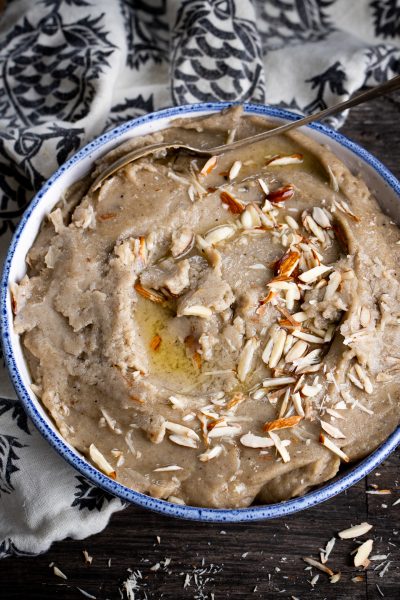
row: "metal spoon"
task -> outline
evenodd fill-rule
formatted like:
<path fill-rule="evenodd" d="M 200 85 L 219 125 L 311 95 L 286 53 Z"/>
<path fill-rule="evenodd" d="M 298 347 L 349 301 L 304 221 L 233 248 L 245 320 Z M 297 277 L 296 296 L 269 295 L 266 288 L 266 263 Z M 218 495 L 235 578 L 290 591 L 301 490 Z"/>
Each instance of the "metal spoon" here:
<path fill-rule="evenodd" d="M 103 181 L 130 163 L 156 151 L 166 149 L 179 149 L 201 156 L 206 156 L 219 155 L 231 150 L 240 148 L 251 143 L 257 142 L 302 126 L 332 115 L 383 95 L 394 91 L 400 89 L 400 75 L 399 75 L 380 85 L 361 93 L 350 99 L 340 103 L 314 114 L 299 119 L 255 135 L 227 144 L 211 148 L 197 148 L 186 144 L 180 143 L 163 142 L 151 145 L 131 151 L 114 162 L 110 165 L 96 178 L 91 187 L 90 191 L 94 191 L 99 188 Z"/>

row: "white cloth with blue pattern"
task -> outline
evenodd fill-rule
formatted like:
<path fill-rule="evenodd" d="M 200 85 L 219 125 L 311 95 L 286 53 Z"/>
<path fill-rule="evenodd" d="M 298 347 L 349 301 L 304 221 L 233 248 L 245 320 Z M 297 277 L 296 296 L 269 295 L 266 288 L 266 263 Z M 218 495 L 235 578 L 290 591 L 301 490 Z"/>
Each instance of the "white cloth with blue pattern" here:
<path fill-rule="evenodd" d="M 264 102 L 302 112 L 313 112 L 346 98 L 364 85 L 374 85 L 400 72 L 400 0 L 194 0 L 43 0 L 10 0 L 0 23 L 0 258 L 5 256 L 12 233 L 25 206 L 49 175 L 76 150 L 101 132 L 123 121 L 169 105 L 214 100 Z M 59 457 L 30 424 L 2 368 L 0 378 L 0 556 L 45 552 L 52 542 L 69 536 L 80 539 L 104 528 L 113 512 L 122 508 L 122 503 L 90 484 Z"/>

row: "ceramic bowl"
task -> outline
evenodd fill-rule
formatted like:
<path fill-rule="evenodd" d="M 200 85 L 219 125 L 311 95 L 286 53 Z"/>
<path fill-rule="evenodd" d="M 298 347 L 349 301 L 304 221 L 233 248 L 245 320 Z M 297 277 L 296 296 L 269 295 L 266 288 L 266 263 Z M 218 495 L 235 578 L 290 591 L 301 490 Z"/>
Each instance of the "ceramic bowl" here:
<path fill-rule="evenodd" d="M 168 126 L 170 120 L 179 117 L 192 117 L 216 112 L 231 105 L 224 103 L 206 103 L 169 108 L 135 119 L 107 132 L 88 144 L 56 171 L 34 198 L 25 212 L 12 240 L 5 262 L 1 285 L 1 327 L 5 361 L 14 387 L 27 412 L 41 434 L 56 451 L 78 471 L 98 486 L 126 501 L 166 515 L 192 520 L 218 522 L 238 522 L 282 517 L 305 509 L 327 500 L 342 492 L 363 478 L 389 456 L 400 442 L 400 427 L 388 437 L 382 445 L 362 461 L 340 472 L 336 478 L 301 497 L 270 505 L 257 505 L 242 509 L 212 509 L 178 505 L 150 497 L 132 490 L 109 478 L 97 470 L 79 453 L 63 439 L 43 407 L 30 388 L 31 379 L 24 357 L 19 337 L 14 331 L 9 287 L 11 282 L 19 281 L 26 272 L 25 256 L 35 239 L 42 221 L 58 201 L 64 190 L 87 173 L 96 159 L 128 139 L 160 130 Z M 307 135 L 328 146 L 352 171 L 360 173 L 379 201 L 383 210 L 400 224 L 400 183 L 379 161 L 361 147 L 342 135 L 321 124 L 317 123 L 307 127 Z M 298 116 L 290 112 L 261 105 L 245 104 L 244 109 L 247 114 L 263 116 L 277 122 L 296 120 Z"/>

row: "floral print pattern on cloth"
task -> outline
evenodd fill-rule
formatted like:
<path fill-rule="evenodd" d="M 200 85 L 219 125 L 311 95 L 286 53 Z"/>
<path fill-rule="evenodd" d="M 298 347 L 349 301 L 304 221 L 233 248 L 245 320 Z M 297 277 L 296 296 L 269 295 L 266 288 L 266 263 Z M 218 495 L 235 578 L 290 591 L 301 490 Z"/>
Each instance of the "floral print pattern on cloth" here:
<path fill-rule="evenodd" d="M 124 121 L 169 105 L 215 100 L 265 102 L 300 112 L 314 112 L 346 98 L 364 85 L 374 85 L 400 73 L 400 0 L 364 0 L 353 4 L 343 0 L 160 0 L 113 0 L 112 11 L 107 0 L 10 0 L 0 26 L 0 253 L 4 257 L 12 234 L 27 204 L 50 174 L 80 147 L 95 136 Z M 0 557 L 36 554 L 47 550 L 53 540 L 69 536 L 82 538 L 101 530 L 113 512 L 124 507 L 121 501 L 98 489 L 68 466 L 47 444 L 31 424 L 13 393 L 2 362 L 0 366 L 0 460 Z M 44 471 L 32 478 L 32 472 L 40 468 Z M 337 127 L 344 120 L 340 118 L 331 123 Z M 23 504 L 30 517 L 24 519 Z M 34 533 L 29 527 L 32 522 L 36 523 Z"/>

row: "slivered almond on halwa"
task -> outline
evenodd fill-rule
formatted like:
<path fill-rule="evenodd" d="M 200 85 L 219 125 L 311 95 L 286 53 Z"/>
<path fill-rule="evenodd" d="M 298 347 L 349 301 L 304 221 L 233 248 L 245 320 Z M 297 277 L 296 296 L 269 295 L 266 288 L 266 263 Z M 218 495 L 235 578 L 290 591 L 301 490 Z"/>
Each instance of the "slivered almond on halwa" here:
<path fill-rule="evenodd" d="M 232 195 L 225 191 L 220 192 L 220 198 L 222 203 L 226 205 L 233 214 L 241 214 L 245 209 L 245 207 L 243 203 L 239 200 L 235 199 Z"/>
<path fill-rule="evenodd" d="M 151 300 L 153 302 L 160 304 L 164 303 L 166 300 L 165 296 L 160 293 L 155 291 L 155 290 L 148 289 L 143 286 L 142 286 L 140 282 L 136 282 L 134 286 L 135 290 L 142 296 L 147 299 Z"/>
<path fill-rule="evenodd" d="M 298 265 L 300 258 L 300 253 L 293 251 L 286 253 L 277 263 L 276 266 L 276 275 L 290 276 Z"/>
<path fill-rule="evenodd" d="M 288 155 L 278 155 L 274 156 L 266 161 L 266 166 L 281 166 L 295 164 L 299 164 L 303 162 L 303 155 L 299 153 Z"/>
<path fill-rule="evenodd" d="M 291 417 L 281 418 L 264 423 L 263 430 L 266 432 L 272 431 L 278 429 L 290 428 L 296 426 L 304 417 L 296 415 Z"/>
<path fill-rule="evenodd" d="M 206 162 L 200 172 L 203 175 L 208 175 L 215 167 L 217 163 L 217 156 L 211 156 Z"/>
<path fill-rule="evenodd" d="M 348 463 L 350 459 L 349 458 L 341 449 L 328 438 L 325 435 L 321 433 L 320 436 L 319 440 L 321 444 L 341 458 L 344 462 Z"/>
<path fill-rule="evenodd" d="M 116 473 L 114 469 L 107 460 L 104 456 L 93 443 L 89 447 L 89 455 L 94 464 L 102 471 L 108 476 L 113 479 L 117 478 L 116 477 Z"/>
<path fill-rule="evenodd" d="M 153 351 L 157 351 L 159 348 L 161 344 L 162 339 L 161 339 L 160 335 L 156 334 L 152 339 L 150 342 L 150 347 Z"/>
<path fill-rule="evenodd" d="M 289 184 L 282 187 L 272 191 L 270 191 L 266 198 L 271 202 L 277 204 L 284 202 L 291 199 L 294 195 L 294 185 Z"/>
<path fill-rule="evenodd" d="M 249 432 L 240 438 L 241 445 L 252 448 L 261 448 L 272 447 L 274 446 L 274 442 L 271 438 L 254 435 L 253 433 Z"/>

